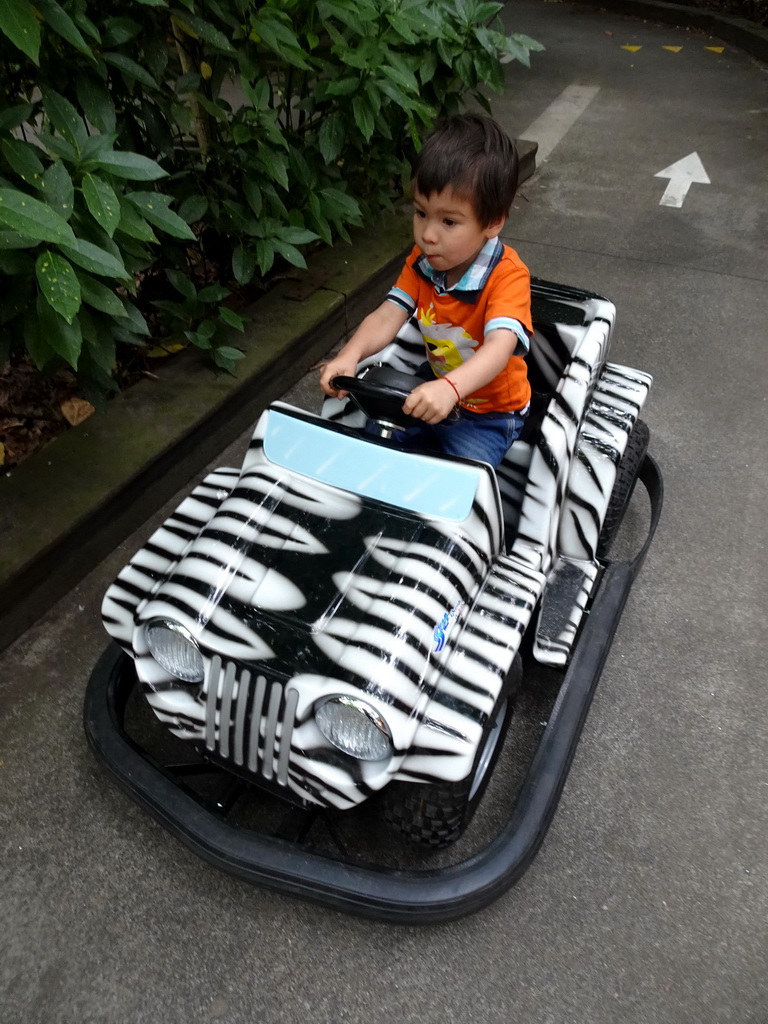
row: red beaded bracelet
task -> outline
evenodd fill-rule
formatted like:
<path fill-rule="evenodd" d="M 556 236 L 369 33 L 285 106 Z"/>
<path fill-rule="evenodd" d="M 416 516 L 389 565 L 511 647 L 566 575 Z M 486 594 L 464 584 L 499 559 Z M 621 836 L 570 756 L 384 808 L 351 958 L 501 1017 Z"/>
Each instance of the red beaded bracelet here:
<path fill-rule="evenodd" d="M 461 401 L 461 397 L 459 392 L 455 385 L 447 376 L 443 376 L 441 379 L 448 383 L 452 388 L 456 395 L 457 401 L 459 404 Z"/>

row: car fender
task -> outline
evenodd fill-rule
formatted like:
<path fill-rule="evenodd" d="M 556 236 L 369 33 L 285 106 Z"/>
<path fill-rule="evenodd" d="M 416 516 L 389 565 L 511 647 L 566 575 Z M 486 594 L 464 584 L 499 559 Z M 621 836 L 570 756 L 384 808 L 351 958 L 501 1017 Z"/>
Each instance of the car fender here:
<path fill-rule="evenodd" d="M 404 781 L 444 780 L 455 781 L 465 778 L 471 769 L 488 721 L 546 582 L 544 574 L 524 564 L 514 557 L 503 555 L 496 560 L 481 591 L 451 645 L 451 650 L 432 697 L 414 735 L 410 749 L 394 777 Z"/>
<path fill-rule="evenodd" d="M 607 363 L 602 370 L 587 407 L 579 436 L 576 455 L 572 462 L 559 526 L 558 545 L 560 554 L 570 558 L 590 561 L 595 560 L 598 540 L 616 478 L 620 461 L 630 435 L 641 413 L 652 383 L 652 377 L 647 373 L 614 363 Z"/>

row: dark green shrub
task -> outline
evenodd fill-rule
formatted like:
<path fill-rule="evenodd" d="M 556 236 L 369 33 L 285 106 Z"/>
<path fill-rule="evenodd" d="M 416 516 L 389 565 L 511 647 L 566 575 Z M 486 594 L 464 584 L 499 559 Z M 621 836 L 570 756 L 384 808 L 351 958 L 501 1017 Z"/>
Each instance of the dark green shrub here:
<path fill-rule="evenodd" d="M 240 353 L 227 342 L 230 328 L 243 328 L 242 318 L 226 305 L 232 290 L 263 282 L 277 263 L 305 266 L 302 248 L 347 237 L 347 227 L 368 221 L 400 194 L 414 148 L 439 111 L 455 109 L 468 93 L 487 106 L 481 87 L 503 88 L 502 56 L 525 61 L 538 44 L 487 25 L 503 5 L 477 0 L 178 0 L 4 0 L 0 7 L 0 37 L 4 106 L 0 108 L 0 325 L 6 357 L 12 346 L 24 347 L 40 369 L 68 362 L 89 390 L 112 388 L 117 345 L 141 345 L 149 332 L 144 313 L 171 343 L 183 339 L 211 352 L 216 364 L 231 370 Z"/>

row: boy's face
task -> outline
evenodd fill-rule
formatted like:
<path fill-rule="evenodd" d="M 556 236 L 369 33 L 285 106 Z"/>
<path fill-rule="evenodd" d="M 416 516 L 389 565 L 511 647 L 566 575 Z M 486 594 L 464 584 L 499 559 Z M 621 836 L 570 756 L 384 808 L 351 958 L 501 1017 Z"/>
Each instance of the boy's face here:
<path fill-rule="evenodd" d="M 449 187 L 440 192 L 426 196 L 415 190 L 413 200 L 413 229 L 415 242 L 426 256 L 434 270 L 447 272 L 447 286 L 456 284 L 473 262 L 487 240 L 497 235 L 505 223 L 505 217 L 486 227 L 481 226 L 471 201 L 458 195 Z"/>

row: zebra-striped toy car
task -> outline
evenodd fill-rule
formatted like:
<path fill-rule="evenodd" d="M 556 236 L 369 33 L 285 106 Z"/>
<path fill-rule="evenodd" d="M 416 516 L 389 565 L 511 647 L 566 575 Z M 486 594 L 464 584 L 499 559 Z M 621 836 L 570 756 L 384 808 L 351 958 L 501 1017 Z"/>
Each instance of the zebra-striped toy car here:
<path fill-rule="evenodd" d="M 568 673 L 582 644 L 591 668 L 574 670 L 585 693 L 546 813 L 551 815 L 586 707 L 639 560 L 609 602 L 610 628 L 600 642 L 582 625 L 606 580 L 606 553 L 646 458 L 649 432 L 639 417 L 652 381 L 648 374 L 606 361 L 616 309 L 594 293 L 533 281 L 534 334 L 528 363 L 534 398 L 526 429 L 496 472 L 483 463 L 403 450 L 388 438 L 402 400 L 403 379 L 420 361 L 423 344 L 417 327 L 408 324 L 374 365 L 360 367 L 363 384 L 343 383 L 354 392 L 344 403 L 327 399 L 320 417 L 278 402 L 261 415 L 241 469 L 220 469 L 205 478 L 122 571 L 103 599 L 105 629 L 124 652 L 94 672 L 93 688 L 106 673 L 134 675 L 159 722 L 197 750 L 203 764 L 214 765 L 297 806 L 344 809 L 375 800 L 381 816 L 415 842 L 440 848 L 465 830 L 493 768 L 520 685 L 522 654 Z M 119 777 L 116 760 L 92 723 L 88 736 Z M 122 782 L 158 814 L 156 799 L 137 794 L 137 772 Z M 192 828 L 182 821 L 174 829 L 189 841 Z M 660 503 L 659 479 L 653 516 L 654 529 Z M 378 421 L 378 437 L 365 423 Z"/>

